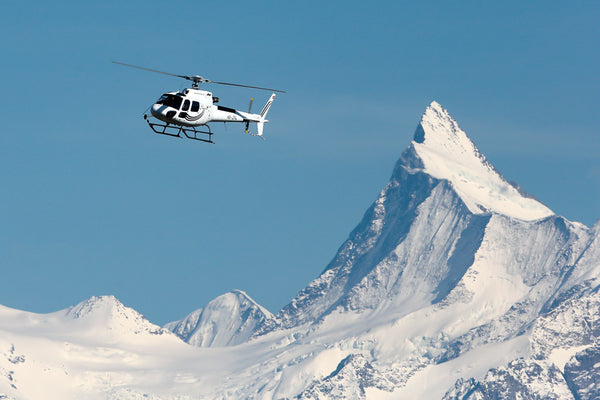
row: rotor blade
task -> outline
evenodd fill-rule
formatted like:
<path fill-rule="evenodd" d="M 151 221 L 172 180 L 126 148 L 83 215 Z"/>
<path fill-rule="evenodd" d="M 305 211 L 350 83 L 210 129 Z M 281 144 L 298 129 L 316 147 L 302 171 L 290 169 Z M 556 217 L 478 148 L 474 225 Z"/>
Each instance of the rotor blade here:
<path fill-rule="evenodd" d="M 192 78 L 188 76 L 174 74 L 157 70 L 152 69 L 134 65 L 124 63 L 115 61 L 112 61 L 112 63 L 135 68 L 148 71 L 167 75 L 171 76 L 178 77 L 189 80 L 192 80 Z"/>
<path fill-rule="evenodd" d="M 280 90 L 261 87 L 244 85 L 239 84 L 222 82 L 214 81 L 198 76 L 190 76 L 174 74 L 162 71 L 152 69 L 148 68 L 120 62 L 112 61 L 112 63 L 139 69 L 162 74 L 181 78 L 192 81 L 196 83 L 203 83 L 201 82 L 209 83 L 213 83 L 232 86 L 251 88 L 272 91 L 282 93 L 287 93 L 284 91 Z"/>
<path fill-rule="evenodd" d="M 286 93 L 286 91 L 279 90 L 275 89 L 261 87 L 244 85 L 231 83 L 213 81 L 211 80 L 205 80 L 206 82 L 219 84 L 233 86 L 241 87 L 258 89 L 265 90 L 282 93 Z"/>

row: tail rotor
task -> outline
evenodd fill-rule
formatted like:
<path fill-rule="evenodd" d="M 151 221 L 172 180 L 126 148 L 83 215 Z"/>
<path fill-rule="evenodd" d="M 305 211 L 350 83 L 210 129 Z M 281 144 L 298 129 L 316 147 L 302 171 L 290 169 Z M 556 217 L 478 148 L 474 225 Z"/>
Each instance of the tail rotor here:
<path fill-rule="evenodd" d="M 249 103 L 248 114 L 252 114 L 251 113 L 253 102 L 253 98 L 251 98 Z M 248 119 L 245 123 L 245 133 L 249 133 L 249 121 Z"/>

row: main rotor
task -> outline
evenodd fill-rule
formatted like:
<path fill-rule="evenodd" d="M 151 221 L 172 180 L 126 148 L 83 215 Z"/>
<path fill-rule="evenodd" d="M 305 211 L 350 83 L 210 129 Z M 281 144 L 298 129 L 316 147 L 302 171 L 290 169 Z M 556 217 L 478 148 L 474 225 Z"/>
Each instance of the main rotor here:
<path fill-rule="evenodd" d="M 112 63 L 148 71 L 162 74 L 182 78 L 192 82 L 192 88 L 198 89 L 202 83 L 211 83 L 224 85 L 241 87 L 265 90 L 282 93 L 286 93 L 285 91 L 269 88 L 245 85 L 233 83 L 214 81 L 208 79 L 198 75 L 194 75 L 192 76 L 175 74 L 139 66 L 124 63 L 115 61 L 112 61 Z"/>

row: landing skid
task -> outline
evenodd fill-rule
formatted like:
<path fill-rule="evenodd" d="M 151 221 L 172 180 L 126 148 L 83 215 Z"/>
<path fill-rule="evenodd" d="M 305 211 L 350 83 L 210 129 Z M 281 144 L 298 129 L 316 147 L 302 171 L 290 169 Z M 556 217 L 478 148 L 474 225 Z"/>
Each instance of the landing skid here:
<path fill-rule="evenodd" d="M 166 124 L 150 122 L 149 118 L 144 114 L 144 118 L 150 127 L 155 133 L 175 137 L 182 137 L 181 134 L 182 134 L 189 139 L 191 139 L 214 144 L 212 140 L 212 133 L 209 125 L 203 125 L 208 129 L 207 131 L 199 130 L 194 127 L 185 127 L 183 126 Z M 199 136 L 197 135 L 207 135 L 205 136 Z"/>

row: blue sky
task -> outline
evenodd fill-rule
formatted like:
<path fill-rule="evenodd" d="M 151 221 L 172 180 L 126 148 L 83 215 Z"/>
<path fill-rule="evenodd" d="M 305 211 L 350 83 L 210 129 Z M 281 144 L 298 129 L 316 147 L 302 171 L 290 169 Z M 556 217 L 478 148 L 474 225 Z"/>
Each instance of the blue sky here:
<path fill-rule="evenodd" d="M 2 132 L 0 136 L 0 182 L 2 189 L 0 244 L 0 304 L 36 312 L 59 310 L 94 295 L 112 294 L 159 325 L 181 317 L 227 291 L 240 288 L 275 313 L 322 271 L 388 179 L 397 158 L 408 145 L 424 108 L 434 99 L 446 107 L 485 155 L 508 178 L 516 181 L 559 214 L 591 226 L 600 216 L 599 116 L 600 8 L 597 2 L 511 1 L 494 4 L 487 2 L 191 2 L 169 3 L 155 1 L 53 2 L 4 2 L 0 7 L 2 99 Z M 180 74 L 198 74 L 216 80 L 286 89 L 273 105 L 263 141 L 243 135 L 241 126 L 214 126 L 216 146 L 153 135 L 140 116 L 162 92 L 183 88 L 185 81 L 115 65 L 111 59 Z M 209 86 L 225 106 L 245 109 L 251 96 L 257 109 L 270 96 L 268 92 Z"/>

